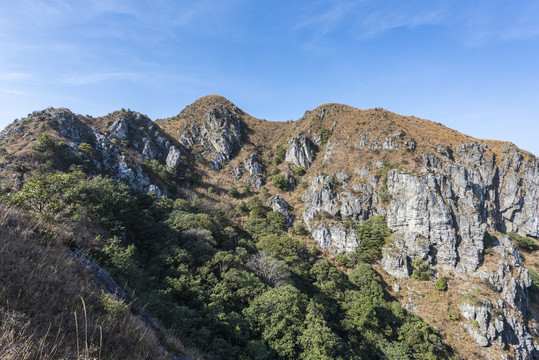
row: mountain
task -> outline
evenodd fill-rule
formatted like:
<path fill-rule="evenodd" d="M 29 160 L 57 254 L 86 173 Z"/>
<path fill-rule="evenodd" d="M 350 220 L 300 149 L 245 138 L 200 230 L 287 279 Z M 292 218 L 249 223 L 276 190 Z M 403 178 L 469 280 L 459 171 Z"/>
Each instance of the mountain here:
<path fill-rule="evenodd" d="M 383 109 L 362 110 L 340 104 L 323 104 L 296 121 L 276 122 L 254 118 L 220 95 L 207 95 L 170 118 L 151 121 L 147 116 L 126 109 L 98 118 L 74 114 L 66 109 L 48 109 L 33 113 L 0 132 L 0 173 L 5 201 L 29 212 L 27 197 L 17 202 L 29 179 L 35 180 L 36 174 L 68 174 L 80 199 L 90 199 L 85 182 L 107 189 L 106 177 L 128 185 L 136 213 L 123 217 L 103 213 L 96 198 L 94 208 L 65 194 L 57 201 L 78 211 L 99 226 L 97 236 L 122 239 L 122 245 L 94 241 L 63 241 L 94 254 L 95 260 L 125 282 L 128 288 L 143 293 L 139 301 L 148 303 L 149 312 L 202 356 L 221 356 L 226 353 L 253 359 L 268 356 L 314 358 L 304 339 L 314 320 L 329 332 L 336 345 L 325 356 L 355 357 L 418 358 L 406 328 L 416 321 L 405 316 L 417 315 L 441 333 L 443 340 L 454 349 L 453 355 L 468 358 L 538 358 L 537 295 L 539 286 L 537 240 L 539 236 L 539 162 L 535 156 L 507 142 L 475 139 L 428 120 L 395 114 Z M 308 315 L 297 324 L 295 318 L 285 327 L 296 334 L 269 333 L 271 319 L 260 318 L 261 304 L 273 297 L 297 301 Z M 371 320 L 358 320 L 370 305 L 361 302 L 360 312 L 354 315 L 355 293 L 364 289 L 357 281 L 358 273 L 371 274 L 384 292 L 382 305 L 372 308 Z M 212 321 L 217 315 L 227 319 L 215 327 L 236 324 L 241 336 L 227 333 L 220 348 L 214 343 L 204 348 L 201 333 L 215 334 L 194 317 L 203 312 Z M 235 281 L 241 283 L 254 273 L 264 284 L 249 297 L 213 293 L 230 279 L 235 268 Z M 122 255 L 132 246 L 135 265 L 125 272 L 108 252 L 114 244 Z M 79 217 L 47 207 L 49 219 L 81 227 Z M 164 300 L 193 327 L 183 329 L 162 306 Z M 407 315 L 391 321 L 386 313 L 398 301 Z M 432 356 L 450 357 L 436 341 L 432 345 Z M 316 272 L 322 261 L 336 271 L 317 277 Z M 287 279 L 269 276 L 268 269 L 288 274 Z M 214 278 L 206 275 L 218 261 L 221 265 Z M 133 217 L 150 221 L 153 225 L 132 224 Z M 216 260 L 221 251 L 237 260 Z M 164 262 L 158 270 L 151 267 L 157 259 Z M 150 282 L 160 280 L 166 285 L 153 287 Z M 321 293 L 330 298 L 329 302 L 320 300 Z M 360 329 L 369 335 L 353 335 Z M 175 206 L 166 199 L 179 199 Z"/>

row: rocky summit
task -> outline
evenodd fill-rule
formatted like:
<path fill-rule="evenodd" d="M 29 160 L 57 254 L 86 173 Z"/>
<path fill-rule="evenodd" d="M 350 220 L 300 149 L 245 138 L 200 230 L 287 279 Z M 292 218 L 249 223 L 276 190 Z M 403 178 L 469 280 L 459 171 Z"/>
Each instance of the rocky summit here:
<path fill-rule="evenodd" d="M 254 118 L 223 97 L 212 95 L 198 100 L 173 117 L 153 121 L 143 114 L 128 110 L 121 110 L 99 118 L 77 115 L 66 109 L 48 109 L 32 113 L 27 117 L 10 125 L 0 133 L 0 174 L 4 193 L 20 190 L 34 171 L 67 170 L 74 165 L 91 176 L 107 176 L 126 184 L 135 193 L 154 193 L 157 197 L 180 198 L 194 195 L 208 206 L 243 207 L 253 211 L 249 202 L 254 195 L 264 199 L 262 204 L 283 218 L 283 229 L 317 251 L 345 274 L 358 262 L 367 261 L 381 275 L 387 295 L 440 332 L 448 344 L 455 349 L 454 357 L 482 359 L 539 359 L 538 295 L 539 286 L 537 242 L 539 235 L 539 159 L 507 142 L 472 138 L 437 123 L 411 116 L 402 116 L 383 109 L 362 110 L 340 104 L 323 104 L 295 121 L 275 122 Z M 382 219 L 390 234 L 379 245 L 373 246 L 368 226 L 373 219 Z M 239 210 L 228 217 L 233 225 L 254 227 L 253 220 Z M 262 255 L 251 268 L 260 270 L 260 258 L 265 260 L 264 269 L 280 267 Z M 286 357 L 279 347 L 272 347 L 282 358 Z M 44 162 L 42 154 L 52 152 Z M 380 350 L 388 359 L 390 351 Z M 266 284 L 280 283 L 275 278 Z"/>

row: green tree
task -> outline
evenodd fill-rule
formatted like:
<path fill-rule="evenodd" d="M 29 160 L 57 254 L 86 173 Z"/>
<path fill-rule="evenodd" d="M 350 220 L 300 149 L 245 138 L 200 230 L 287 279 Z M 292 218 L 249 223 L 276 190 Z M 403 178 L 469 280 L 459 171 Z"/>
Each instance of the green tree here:
<path fill-rule="evenodd" d="M 64 199 L 69 196 L 74 185 L 78 180 L 77 175 L 59 172 L 43 174 L 34 171 L 32 176 L 27 179 L 20 191 L 7 198 L 9 202 L 17 206 L 34 212 L 40 215 L 47 221 L 52 221 L 55 215 L 59 213 L 65 206 Z"/>
<path fill-rule="evenodd" d="M 86 143 L 80 143 L 78 147 L 79 147 L 79 151 L 91 157 L 92 155 L 93 157 L 94 150 L 90 144 Z"/>
<path fill-rule="evenodd" d="M 107 256 L 107 262 L 112 266 L 121 271 L 126 271 L 135 266 L 135 262 L 134 257 L 136 248 L 133 244 L 126 246 L 123 245 L 121 240 L 118 236 L 114 236 L 106 241 L 106 245 L 103 249 L 103 253 Z"/>
<path fill-rule="evenodd" d="M 522 236 L 517 233 L 513 232 L 508 232 L 507 235 L 509 236 L 510 240 L 512 240 L 519 249 L 529 252 L 535 250 L 536 246 L 536 245 L 535 241 L 527 237 Z"/>
<path fill-rule="evenodd" d="M 368 219 L 361 224 L 357 232 L 360 240 L 360 243 L 356 252 L 360 261 L 372 263 L 381 258 L 382 252 L 382 248 L 392 231 L 387 226 L 385 219 L 382 215 L 377 215 Z"/>
<path fill-rule="evenodd" d="M 253 331 L 260 333 L 265 342 L 282 357 L 287 358 L 294 359 L 298 358 L 301 348 L 299 337 L 303 331 L 304 315 L 306 308 L 307 298 L 291 285 L 270 289 L 254 299 L 247 308 L 242 311 L 245 316 Z"/>
<path fill-rule="evenodd" d="M 332 135 L 332 131 L 324 128 L 320 131 L 321 143 L 322 144 L 326 144 L 331 136 Z"/>
<path fill-rule="evenodd" d="M 269 211 L 266 216 L 270 224 L 276 229 L 281 230 L 285 228 L 286 223 L 286 219 L 280 212 L 276 211 Z"/>
<path fill-rule="evenodd" d="M 329 327 L 324 317 L 324 309 L 322 305 L 318 304 L 311 300 L 307 308 L 307 312 L 304 324 L 305 329 L 299 338 L 299 342 L 303 350 L 300 355 L 300 359 L 309 360 L 327 360 L 342 359 L 344 344 L 343 340 Z"/>

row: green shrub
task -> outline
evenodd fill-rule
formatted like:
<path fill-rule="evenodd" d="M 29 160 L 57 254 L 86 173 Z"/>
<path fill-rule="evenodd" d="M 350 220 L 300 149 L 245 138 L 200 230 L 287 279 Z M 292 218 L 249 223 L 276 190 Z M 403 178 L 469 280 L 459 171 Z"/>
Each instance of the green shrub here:
<path fill-rule="evenodd" d="M 305 173 L 306 172 L 304 168 L 300 166 L 295 166 L 297 167 L 294 167 L 293 171 L 296 176 L 303 176 Z"/>
<path fill-rule="evenodd" d="M 79 151 L 91 157 L 94 153 L 94 150 L 90 144 L 86 143 L 81 143 L 77 146 L 79 147 Z"/>
<path fill-rule="evenodd" d="M 265 186 L 262 186 L 260 190 L 261 194 L 267 197 L 268 195 L 269 197 L 269 192 Z"/>
<path fill-rule="evenodd" d="M 174 170 L 164 164 L 159 163 L 159 160 L 153 159 L 148 162 L 145 162 L 141 164 L 144 170 L 159 178 L 166 183 L 172 183 L 173 179 L 173 174 Z M 197 173 L 192 173 L 190 179 L 193 183 L 198 184 L 202 180 L 202 176 Z"/>
<path fill-rule="evenodd" d="M 118 320 L 122 317 L 128 312 L 129 308 L 123 301 L 118 299 L 113 295 L 107 294 L 102 290 L 100 298 L 98 302 L 99 306 L 103 308 L 104 311 L 114 319 Z"/>
<path fill-rule="evenodd" d="M 278 147 L 277 148 L 274 156 L 273 163 L 277 165 L 283 162 L 284 161 L 287 149 L 286 145 L 282 145 Z"/>
<path fill-rule="evenodd" d="M 372 268 L 369 264 L 365 263 L 360 263 L 350 272 L 349 277 L 350 282 L 357 286 L 362 287 L 368 285 L 371 281 L 381 282 L 381 278 Z"/>
<path fill-rule="evenodd" d="M 413 271 L 411 277 L 414 279 L 424 281 L 430 280 L 431 276 L 432 276 L 432 272 L 428 263 L 422 259 L 418 258 L 418 259 L 413 260 L 412 264 L 413 268 Z"/>
<path fill-rule="evenodd" d="M 53 152 L 56 148 L 56 142 L 52 139 L 50 137 L 46 132 L 38 137 L 36 146 L 35 144 L 32 150 L 34 150 L 41 153 L 48 152 Z"/>
<path fill-rule="evenodd" d="M 292 230 L 293 234 L 298 235 L 305 235 L 307 234 L 307 230 L 304 225 L 300 224 L 296 225 L 292 228 Z"/>
<path fill-rule="evenodd" d="M 261 214 L 265 213 L 265 209 L 263 204 L 261 200 L 257 197 L 259 196 L 254 195 L 247 199 L 246 203 L 249 210 L 250 211 L 256 210 L 259 214 Z"/>
<path fill-rule="evenodd" d="M 240 193 L 239 192 L 235 186 L 232 186 L 228 191 L 228 195 L 235 198 L 239 198 L 240 197 Z"/>
<path fill-rule="evenodd" d="M 438 291 L 447 291 L 448 288 L 447 281 L 444 277 L 438 277 L 435 282 L 435 286 Z"/>
<path fill-rule="evenodd" d="M 245 201 L 241 201 L 235 208 L 236 211 L 241 212 L 248 213 L 250 211 L 248 205 L 247 207 L 247 203 Z"/>
<path fill-rule="evenodd" d="M 320 133 L 321 141 L 321 143 L 322 145 L 327 143 L 332 134 L 332 131 L 328 129 L 322 129 Z"/>
<path fill-rule="evenodd" d="M 272 180 L 271 180 L 273 185 L 277 188 L 282 191 L 287 191 L 289 184 L 288 180 L 282 175 L 278 174 L 278 175 L 273 176 Z"/>
<path fill-rule="evenodd" d="M 275 168 L 273 168 L 270 172 L 269 174 L 272 175 L 272 176 L 280 173 L 280 169 L 277 167 Z"/>
<path fill-rule="evenodd" d="M 76 174 L 68 174 L 60 172 L 54 173 L 42 174 L 35 172 L 31 177 L 27 179 L 20 191 L 7 198 L 8 202 L 23 209 L 32 211 L 42 216 L 47 221 L 53 221 L 55 216 L 66 207 L 65 199 L 70 195 L 73 188 L 79 180 Z"/>
<path fill-rule="evenodd" d="M 249 195 L 250 194 L 250 190 L 248 185 L 244 184 L 242 187 L 241 192 L 241 196 L 245 196 L 244 197 Z"/>
<path fill-rule="evenodd" d="M 532 269 L 528 268 L 528 272 L 532 281 L 532 284 L 530 288 L 530 292 L 532 299 L 532 301 L 537 302 L 537 301 L 539 297 L 539 273 Z"/>
<path fill-rule="evenodd" d="M 534 240 L 527 237 L 524 237 L 514 232 L 508 232 L 507 234 L 509 237 L 515 244 L 519 249 L 526 251 L 531 251 L 535 250 L 536 246 Z"/>

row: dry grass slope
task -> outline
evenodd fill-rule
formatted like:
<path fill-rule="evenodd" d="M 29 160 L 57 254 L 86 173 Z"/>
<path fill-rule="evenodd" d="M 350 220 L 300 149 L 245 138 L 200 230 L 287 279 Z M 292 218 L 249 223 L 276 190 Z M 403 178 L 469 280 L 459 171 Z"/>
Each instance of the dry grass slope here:
<path fill-rule="evenodd" d="M 15 209 L 0 205 L 0 353 L 3 360 L 14 359 L 170 359 L 162 353 L 160 342 L 154 333 L 145 327 L 141 320 L 120 303 L 109 297 L 104 296 L 92 281 L 91 275 L 78 263 L 68 256 L 66 244 L 76 238 L 84 237 L 85 229 L 56 229 L 55 233 L 50 225 L 33 221 Z"/>

